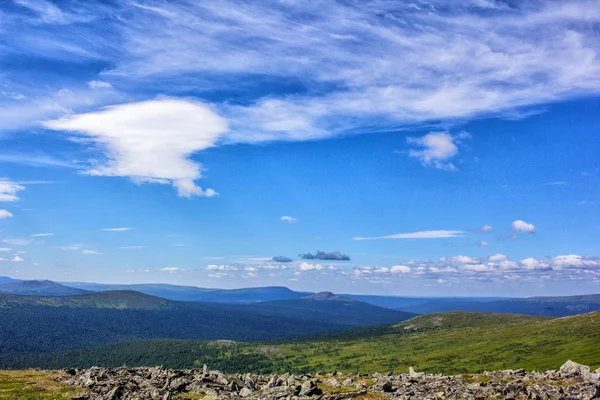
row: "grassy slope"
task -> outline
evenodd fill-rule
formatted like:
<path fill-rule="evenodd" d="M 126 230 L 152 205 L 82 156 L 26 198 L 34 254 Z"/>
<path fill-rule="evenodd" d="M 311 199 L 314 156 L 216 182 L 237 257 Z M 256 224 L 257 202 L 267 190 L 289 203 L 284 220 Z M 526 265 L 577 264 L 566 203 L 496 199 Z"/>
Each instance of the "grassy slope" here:
<path fill-rule="evenodd" d="M 412 365 L 418 370 L 430 372 L 458 373 L 511 368 L 521 368 L 542 370 L 556 368 L 569 359 L 596 367 L 600 367 L 600 348 L 597 343 L 600 326 L 600 312 L 556 319 L 545 319 L 533 317 L 458 312 L 443 314 L 435 314 L 419 317 L 390 327 L 388 333 L 380 336 L 363 338 L 351 341 L 342 339 L 277 346 L 283 355 L 291 358 L 291 362 L 298 368 L 317 369 L 322 366 L 344 371 L 404 370 Z"/>
<path fill-rule="evenodd" d="M 24 371 L 0 371 L 0 400 L 67 400 L 75 396 L 84 392 L 82 389 L 70 387 L 64 384 L 56 382 L 55 379 L 59 373 L 44 371 L 26 370 Z"/>
<path fill-rule="evenodd" d="M 272 344 L 242 343 L 223 343 L 174 340 L 139 341 L 112 345 L 93 349 L 49 354 L 21 360 L 21 366 L 38 365 L 47 368 L 66 366 L 82 367 L 99 364 L 104 366 L 135 365 L 165 365 L 176 369 L 206 363 L 212 368 L 233 372 L 280 372 L 327 371 L 362 372 L 385 371 L 406 372 L 410 365 L 421 371 L 447 373 L 473 373 L 485 370 L 525 368 L 529 370 L 556 369 L 569 359 L 598 368 L 600 364 L 600 348 L 597 344 L 600 327 L 600 312 L 556 319 L 538 317 L 464 312 L 455 312 L 421 316 L 396 324 L 373 329 L 347 331 L 347 338 L 321 339 Z M 356 335 L 356 331 L 366 333 L 372 336 Z"/>

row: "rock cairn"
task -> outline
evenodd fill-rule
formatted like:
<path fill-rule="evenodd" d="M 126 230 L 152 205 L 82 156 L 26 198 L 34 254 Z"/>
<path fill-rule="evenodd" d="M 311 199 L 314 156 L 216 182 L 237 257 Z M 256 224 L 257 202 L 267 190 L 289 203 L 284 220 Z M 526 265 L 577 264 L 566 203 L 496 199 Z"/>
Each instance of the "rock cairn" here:
<path fill-rule="evenodd" d="M 508 370 L 476 374 L 447 376 L 439 374 L 428 374 L 416 372 L 411 368 L 408 374 L 345 374 L 341 373 L 302 375 L 283 374 L 279 375 L 227 374 L 217 371 L 210 371 L 206 368 L 195 370 L 172 370 L 161 367 L 119 368 L 113 369 L 99 368 L 81 369 L 68 369 L 60 380 L 69 385 L 86 388 L 88 393 L 72 398 L 76 400 L 122 400 L 231 399 L 329 399 L 333 400 L 352 399 L 526 399 L 534 400 L 549 399 L 600 399 L 600 369 L 592 372 L 589 367 L 568 360 L 558 371 L 530 372 L 523 370 Z"/>

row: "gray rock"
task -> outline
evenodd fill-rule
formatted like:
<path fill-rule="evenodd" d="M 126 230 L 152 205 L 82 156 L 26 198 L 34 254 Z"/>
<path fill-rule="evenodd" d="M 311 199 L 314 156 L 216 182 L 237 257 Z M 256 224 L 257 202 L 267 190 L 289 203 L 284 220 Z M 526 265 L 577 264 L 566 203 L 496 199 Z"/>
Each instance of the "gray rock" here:
<path fill-rule="evenodd" d="M 590 367 L 579 364 L 570 360 L 562 365 L 559 371 L 562 376 L 581 376 L 586 379 L 590 379 L 591 377 Z"/>

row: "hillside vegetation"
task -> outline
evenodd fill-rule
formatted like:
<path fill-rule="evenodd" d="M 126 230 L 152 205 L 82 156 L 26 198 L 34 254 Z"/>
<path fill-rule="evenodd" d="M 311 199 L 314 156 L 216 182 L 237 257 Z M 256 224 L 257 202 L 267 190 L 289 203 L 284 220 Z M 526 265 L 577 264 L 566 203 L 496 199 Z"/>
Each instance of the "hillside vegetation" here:
<path fill-rule="evenodd" d="M 328 304 L 324 302 L 316 308 L 312 302 L 303 300 L 289 300 L 298 302 L 295 306 L 271 304 L 265 309 L 248 305 L 172 301 L 132 291 L 110 291 L 73 296 L 57 297 L 0 295 L 0 354 L 40 353 L 70 349 L 85 348 L 128 340 L 166 338 L 209 340 L 264 341 L 298 337 L 303 335 L 369 325 L 401 321 L 410 318 L 413 314 L 375 307 L 364 303 L 352 301 L 347 304 Z M 337 316 L 343 311 L 343 319 Z"/>
<path fill-rule="evenodd" d="M 600 348 L 597 344 L 600 330 L 600 312 L 555 319 L 512 315 L 454 312 L 420 316 L 404 322 L 375 328 L 358 329 L 332 334 L 330 338 L 323 337 L 302 341 L 271 343 L 205 342 L 181 340 L 158 340 L 126 342 L 92 349 L 61 352 L 34 356 L 0 357 L 0 367 L 17 367 L 40 366 L 44 368 L 104 366 L 118 366 L 163 365 L 174 368 L 200 366 L 205 363 L 213 368 L 231 372 L 300 372 L 323 371 L 364 372 L 383 371 L 406 372 L 409 366 L 421 371 L 450 374 L 459 373 L 474 373 L 479 371 L 524 368 L 531 370 L 557 369 L 567 358 L 596 368 L 600 367 Z"/>

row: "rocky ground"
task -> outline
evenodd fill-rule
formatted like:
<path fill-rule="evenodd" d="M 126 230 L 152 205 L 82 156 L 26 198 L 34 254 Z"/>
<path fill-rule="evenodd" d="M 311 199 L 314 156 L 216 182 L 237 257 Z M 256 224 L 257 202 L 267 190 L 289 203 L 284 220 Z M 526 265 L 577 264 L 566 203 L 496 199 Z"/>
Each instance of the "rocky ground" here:
<path fill-rule="evenodd" d="M 159 367 L 129 368 L 124 367 L 115 369 L 95 368 L 80 370 L 67 370 L 67 375 L 60 379 L 69 385 L 86 388 L 90 392 L 73 398 L 75 400 L 118 400 L 235 399 L 437 399 L 600 399 L 600 369 L 592 372 L 589 367 L 568 361 L 558 371 L 528 372 L 521 370 L 508 370 L 478 374 L 449 376 L 419 373 L 412 370 L 407 374 L 320 374 L 296 376 L 288 374 L 278 375 L 231 374 L 207 370 L 206 366 L 200 370 L 171 370 Z"/>

